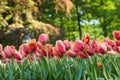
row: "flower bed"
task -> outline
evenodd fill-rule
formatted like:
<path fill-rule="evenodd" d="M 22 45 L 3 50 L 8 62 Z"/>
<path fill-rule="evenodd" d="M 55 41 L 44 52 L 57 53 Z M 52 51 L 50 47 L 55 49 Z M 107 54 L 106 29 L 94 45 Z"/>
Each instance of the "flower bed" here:
<path fill-rule="evenodd" d="M 18 50 L 12 45 L 2 48 L 2 43 L 0 46 L 0 53 L 1 51 L 0 58 L 2 63 L 0 67 L 1 72 L 0 75 L 0 79 L 5 79 L 15 80 L 19 79 L 24 80 L 64 80 L 62 79 L 69 80 L 78 80 L 82 79 L 83 80 L 87 79 L 94 80 L 98 80 L 96 79 L 102 80 L 106 79 L 106 80 L 110 79 L 114 80 L 115 79 L 119 79 L 120 77 L 120 64 L 119 66 L 120 58 L 119 54 L 120 52 L 120 31 L 114 31 L 113 34 L 115 40 L 112 40 L 108 38 L 104 38 L 103 40 L 99 41 L 95 40 L 91 40 L 89 35 L 87 34 L 83 36 L 82 40 L 70 41 L 66 40 L 62 41 L 63 40 L 57 40 L 55 45 L 53 45 L 49 43 L 49 36 L 46 34 L 42 34 L 39 36 L 38 41 L 34 39 L 26 43 L 21 44 L 21 45 Z"/>

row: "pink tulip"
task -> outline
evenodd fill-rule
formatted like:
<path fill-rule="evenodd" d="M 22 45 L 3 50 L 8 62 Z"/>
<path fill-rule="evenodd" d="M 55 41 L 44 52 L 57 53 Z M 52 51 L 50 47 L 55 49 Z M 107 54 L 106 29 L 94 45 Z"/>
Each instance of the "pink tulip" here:
<path fill-rule="evenodd" d="M 53 47 L 52 49 L 53 53 L 53 55 L 57 57 L 58 58 L 60 58 L 64 55 L 60 53 L 56 48 L 57 47 Z"/>
<path fill-rule="evenodd" d="M 12 57 L 12 55 L 13 55 L 15 51 L 15 47 L 13 46 L 6 46 L 4 49 L 5 57 L 8 58 Z"/>
<path fill-rule="evenodd" d="M 67 50 L 70 49 L 71 45 L 69 41 L 68 40 L 64 40 L 63 42 L 65 46 L 65 47 Z"/>
<path fill-rule="evenodd" d="M 47 56 L 47 53 L 45 48 L 42 48 L 41 51 L 43 56 Z"/>
<path fill-rule="evenodd" d="M 22 50 L 17 51 L 20 52 L 23 57 L 27 57 L 27 54 Z"/>
<path fill-rule="evenodd" d="M 91 45 L 95 52 L 98 53 L 99 51 L 99 45 L 97 41 L 92 41 Z"/>
<path fill-rule="evenodd" d="M 76 54 L 82 58 L 85 58 L 83 59 L 87 58 L 87 55 L 84 53 L 80 51 Z"/>
<path fill-rule="evenodd" d="M 42 34 L 44 33 L 40 34 L 39 38 L 38 39 L 39 42 L 43 43 L 43 44 L 48 42 L 49 41 L 49 37 L 48 34 Z"/>
<path fill-rule="evenodd" d="M 14 58 L 18 60 L 21 60 L 23 56 L 22 55 L 20 52 L 16 51 L 14 53 Z"/>
<path fill-rule="evenodd" d="M 107 52 L 107 48 L 104 43 L 99 43 L 99 53 L 104 54 Z"/>
<path fill-rule="evenodd" d="M 19 50 L 23 50 L 26 54 L 30 52 L 28 44 L 24 44 L 26 43 L 22 44 L 19 48 Z"/>
<path fill-rule="evenodd" d="M 86 44 L 85 43 L 84 49 L 85 53 L 89 55 L 89 56 L 93 56 L 94 54 L 94 49 L 90 46 Z"/>
<path fill-rule="evenodd" d="M 77 53 L 72 50 L 70 50 L 66 52 L 67 56 L 69 56 L 73 58 L 77 56 Z"/>
<path fill-rule="evenodd" d="M 64 53 L 66 50 L 65 46 L 62 40 L 57 40 L 56 42 L 56 46 L 55 44 L 57 50 L 61 53 Z"/>
<path fill-rule="evenodd" d="M 108 39 L 110 38 L 106 38 L 102 41 L 105 43 L 108 43 L 106 44 L 112 47 L 116 46 L 116 45 L 115 41 Z"/>
<path fill-rule="evenodd" d="M 36 57 L 40 57 L 42 55 L 38 52 L 36 52 L 35 55 Z"/>
<path fill-rule="evenodd" d="M 116 40 L 120 40 L 120 31 L 113 31 L 113 36 Z"/>
<path fill-rule="evenodd" d="M 80 40 L 76 40 L 74 43 L 73 51 L 77 52 L 83 50 L 83 42 Z"/>

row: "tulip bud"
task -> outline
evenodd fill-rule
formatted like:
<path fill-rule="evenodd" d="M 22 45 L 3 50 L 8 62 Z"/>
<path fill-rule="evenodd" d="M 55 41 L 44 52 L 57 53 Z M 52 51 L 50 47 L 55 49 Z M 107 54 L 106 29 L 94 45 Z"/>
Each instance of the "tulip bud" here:
<path fill-rule="evenodd" d="M 15 53 L 14 51 L 14 58 L 18 60 L 21 60 L 23 56 L 22 55 L 20 52 L 16 51 Z"/>
<path fill-rule="evenodd" d="M 101 54 L 105 54 L 107 52 L 107 48 L 104 43 L 99 43 L 99 51 Z"/>
<path fill-rule="evenodd" d="M 113 31 L 113 36 L 116 40 L 120 40 L 120 31 Z"/>
<path fill-rule="evenodd" d="M 90 41 L 90 35 L 89 34 L 85 34 L 82 39 L 83 43 L 88 44 Z"/>
<path fill-rule="evenodd" d="M 30 53 L 31 51 L 35 51 L 37 46 L 36 40 L 34 39 L 32 39 L 28 44 Z"/>
<path fill-rule="evenodd" d="M 19 48 L 19 50 L 21 50 L 25 52 L 25 53 L 29 53 L 30 52 L 29 47 L 28 45 L 24 43 L 25 44 L 22 44 Z"/>
<path fill-rule="evenodd" d="M 56 45 L 55 46 L 57 50 L 61 53 L 64 53 L 66 50 L 64 43 L 63 44 L 62 40 L 58 40 L 57 42 L 56 40 Z"/>
<path fill-rule="evenodd" d="M 12 57 L 12 55 L 13 55 L 15 51 L 15 47 L 13 46 L 6 46 L 4 49 L 5 57 L 8 58 Z"/>
<path fill-rule="evenodd" d="M 97 65 L 100 70 L 102 67 L 102 63 L 100 62 L 98 62 Z"/>
<path fill-rule="evenodd" d="M 70 49 L 70 42 L 68 40 L 64 40 L 63 42 L 65 46 L 65 47 L 67 50 Z"/>
<path fill-rule="evenodd" d="M 43 44 L 48 42 L 49 41 L 49 37 L 48 34 L 42 34 L 44 33 L 40 34 L 39 38 L 38 39 L 39 42 L 43 43 Z"/>
<path fill-rule="evenodd" d="M 74 43 L 73 51 L 74 50 L 76 52 L 83 50 L 83 42 L 80 40 L 76 40 Z"/>

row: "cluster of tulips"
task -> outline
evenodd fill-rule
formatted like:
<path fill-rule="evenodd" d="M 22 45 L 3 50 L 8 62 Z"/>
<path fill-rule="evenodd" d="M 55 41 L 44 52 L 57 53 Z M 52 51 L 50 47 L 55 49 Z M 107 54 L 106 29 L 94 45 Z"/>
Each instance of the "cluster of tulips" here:
<path fill-rule="evenodd" d="M 0 46 L 0 58 L 1 62 L 5 63 L 8 62 L 8 63 L 11 62 L 12 59 L 16 60 L 19 63 L 21 63 L 25 61 L 26 60 L 31 61 L 29 62 L 34 61 L 40 59 L 41 61 L 41 57 L 44 56 L 49 58 L 54 57 L 60 58 L 64 56 L 72 57 L 73 58 L 78 57 L 83 58 L 87 58 L 89 56 L 93 56 L 95 54 L 101 54 L 99 55 L 106 54 L 119 54 L 120 52 L 120 31 L 113 31 L 113 35 L 115 39 L 116 40 L 112 40 L 108 38 L 104 38 L 102 41 L 92 40 L 90 38 L 89 34 L 84 35 L 82 39 L 83 40 L 70 41 L 66 40 L 62 41 L 63 40 L 57 40 L 55 46 L 52 46 L 54 45 L 48 43 L 49 41 L 49 36 L 46 34 L 40 34 L 40 35 L 37 42 L 35 39 L 33 39 L 27 43 L 25 43 L 21 44 L 18 50 L 16 50 L 15 46 L 11 45 L 9 47 L 9 45 L 3 48 L 1 43 Z"/>

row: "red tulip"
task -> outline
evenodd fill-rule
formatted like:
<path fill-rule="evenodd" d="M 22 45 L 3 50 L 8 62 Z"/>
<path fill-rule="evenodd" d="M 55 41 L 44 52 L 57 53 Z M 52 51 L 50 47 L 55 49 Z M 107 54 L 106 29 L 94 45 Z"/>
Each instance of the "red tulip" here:
<path fill-rule="evenodd" d="M 60 53 L 56 48 L 57 47 L 53 47 L 52 49 L 53 53 L 53 55 L 59 58 L 60 58 L 64 55 Z"/>
<path fill-rule="evenodd" d="M 120 40 L 116 40 L 116 45 L 119 46 L 120 46 Z"/>
<path fill-rule="evenodd" d="M 80 40 L 76 40 L 74 43 L 73 51 L 77 52 L 83 50 L 83 42 Z"/>
<path fill-rule="evenodd" d="M 12 55 L 13 55 L 15 51 L 15 47 L 13 46 L 6 46 L 4 49 L 5 57 L 8 58 L 12 57 Z"/>
<path fill-rule="evenodd" d="M 46 45 L 48 53 L 49 56 L 53 56 L 54 54 L 53 55 L 52 45 L 48 44 Z"/>
<path fill-rule="evenodd" d="M 97 41 L 92 41 L 91 45 L 95 52 L 98 53 L 99 51 L 99 45 Z"/>
<path fill-rule="evenodd" d="M 30 52 L 28 44 L 24 44 L 26 43 L 22 44 L 19 48 L 19 50 L 23 50 L 25 53 L 29 53 Z"/>
<path fill-rule="evenodd" d="M 71 45 L 69 41 L 68 40 L 64 40 L 63 42 L 65 46 L 65 47 L 67 50 L 70 49 Z"/>
<path fill-rule="evenodd" d="M 117 46 L 116 49 L 117 52 L 120 53 L 120 46 Z"/>
<path fill-rule="evenodd" d="M 56 43 L 55 48 L 56 46 L 56 48 L 60 53 L 64 53 L 66 50 L 65 46 L 62 40 L 57 40 Z"/>
<path fill-rule="evenodd" d="M 41 51 L 43 55 L 43 56 L 47 56 L 47 53 L 45 48 L 42 48 Z"/>
<path fill-rule="evenodd" d="M 70 50 L 66 52 L 67 56 L 73 57 L 73 58 L 77 56 L 77 53 L 72 50 Z"/>
<path fill-rule="evenodd" d="M 89 44 L 90 42 L 90 35 L 89 34 L 85 34 L 82 39 L 82 40 L 85 44 Z"/>
<path fill-rule="evenodd" d="M 86 44 L 84 47 L 85 50 L 84 50 L 86 53 L 87 54 L 90 56 L 93 56 L 94 54 L 94 49 L 90 46 Z"/>
<path fill-rule="evenodd" d="M 43 43 L 43 44 L 48 42 L 49 41 L 49 37 L 48 34 L 42 34 L 44 33 L 40 34 L 39 38 L 38 39 L 39 42 Z"/>
<path fill-rule="evenodd" d="M 80 51 L 76 54 L 82 58 L 87 58 L 87 54 L 84 53 Z"/>
<path fill-rule="evenodd" d="M 16 51 L 14 53 L 14 58 L 18 60 L 21 60 L 23 56 L 22 55 L 20 52 Z"/>
<path fill-rule="evenodd" d="M 108 45 L 112 47 L 116 46 L 116 45 L 115 41 L 111 40 L 108 38 L 104 38 L 103 42 L 108 46 Z"/>
<path fill-rule="evenodd" d="M 32 52 L 30 51 L 35 51 L 37 46 L 36 40 L 35 39 L 31 39 L 33 40 L 29 41 L 28 45 L 29 47 L 29 51 Z"/>
<path fill-rule="evenodd" d="M 113 31 L 113 36 L 116 40 L 120 40 L 120 31 Z"/>
<path fill-rule="evenodd" d="M 107 48 L 104 43 L 99 43 L 99 47 L 100 45 L 99 50 L 99 51 L 101 54 L 105 54 L 107 52 Z"/>

